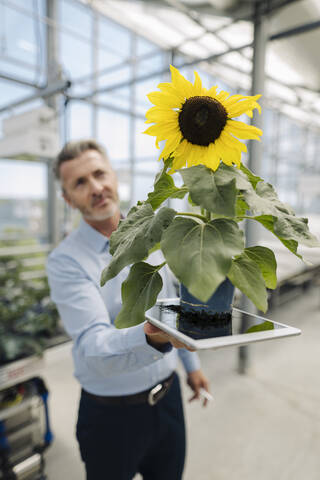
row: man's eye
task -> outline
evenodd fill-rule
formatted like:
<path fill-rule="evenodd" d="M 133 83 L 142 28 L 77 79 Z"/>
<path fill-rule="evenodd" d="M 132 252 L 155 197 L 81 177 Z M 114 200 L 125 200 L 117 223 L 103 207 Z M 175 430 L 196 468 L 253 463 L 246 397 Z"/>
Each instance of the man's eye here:
<path fill-rule="evenodd" d="M 97 171 L 95 174 L 96 177 L 103 177 L 105 174 L 105 172 L 101 171 Z"/>
<path fill-rule="evenodd" d="M 79 179 L 78 181 L 77 179 L 76 186 L 78 186 L 83 185 L 84 184 L 84 180 L 83 179 Z"/>

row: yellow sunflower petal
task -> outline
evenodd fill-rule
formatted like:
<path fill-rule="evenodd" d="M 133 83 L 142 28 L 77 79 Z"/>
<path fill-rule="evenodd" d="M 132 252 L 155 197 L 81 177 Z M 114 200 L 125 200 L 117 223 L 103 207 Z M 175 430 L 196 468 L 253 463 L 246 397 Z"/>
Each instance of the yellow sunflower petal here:
<path fill-rule="evenodd" d="M 170 174 L 174 173 L 179 169 L 185 166 L 185 161 L 184 157 L 180 157 L 178 158 L 174 157 L 172 164 L 172 168 L 167 172 Z"/>
<path fill-rule="evenodd" d="M 159 157 L 159 159 L 163 158 L 165 159 L 169 157 L 169 155 L 173 153 L 180 142 L 182 137 L 180 132 L 178 133 L 177 133 L 168 139 L 164 148 Z"/>
<path fill-rule="evenodd" d="M 178 69 L 171 65 L 170 68 L 172 80 L 172 83 L 181 94 L 188 98 L 193 95 L 192 94 L 193 90 L 193 86 L 191 82 L 186 79 L 179 71 Z"/>
<path fill-rule="evenodd" d="M 177 149 L 176 147 L 175 155 L 178 159 L 181 156 L 185 155 L 186 152 L 189 147 L 189 144 L 191 147 L 191 145 L 186 139 L 182 139 L 184 140 L 178 145 Z"/>
<path fill-rule="evenodd" d="M 180 91 L 171 83 L 160 83 L 158 86 L 158 87 L 162 92 L 174 95 L 175 96 L 180 100 L 178 101 L 184 102 L 185 98 L 185 95 Z"/>
<path fill-rule="evenodd" d="M 241 139 L 253 139 L 261 141 L 259 135 L 262 135 L 262 131 L 254 126 L 248 125 L 242 122 L 238 122 L 230 120 L 228 120 L 225 129 L 228 132 L 236 136 Z"/>
<path fill-rule="evenodd" d="M 202 86 L 202 82 L 200 77 L 198 73 L 195 71 L 194 70 L 195 82 L 194 80 L 193 91 L 193 96 L 198 96 L 205 95 L 207 94 L 207 90 Z"/>
<path fill-rule="evenodd" d="M 247 148 L 245 144 L 231 135 L 225 130 L 221 133 L 221 134 L 219 138 L 227 147 L 236 149 L 244 152 L 245 153 L 247 152 Z"/>
<path fill-rule="evenodd" d="M 225 150 L 226 150 L 223 143 L 221 141 L 219 137 L 214 143 L 214 148 L 217 155 L 220 161 L 221 160 L 225 157 Z M 232 162 L 230 162 L 229 165 L 232 165 Z"/>
<path fill-rule="evenodd" d="M 211 98 L 216 98 L 216 94 L 217 86 L 213 86 L 207 91 L 207 95 L 213 97 Z"/>
<path fill-rule="evenodd" d="M 204 163 L 207 167 L 212 169 L 214 172 L 219 167 L 220 161 L 219 153 L 215 147 L 215 144 L 211 143 L 207 149 L 207 151 L 204 159 Z"/>
<path fill-rule="evenodd" d="M 217 94 L 215 98 L 219 101 L 222 102 L 223 102 L 228 98 L 230 94 L 229 93 L 224 91 L 220 91 L 219 94 Z"/>
<path fill-rule="evenodd" d="M 247 99 L 254 101 L 258 100 L 261 96 L 262 95 L 249 96 L 245 96 L 240 94 L 236 94 L 231 96 L 226 100 L 224 102 L 224 106 L 230 106 L 240 100 Z"/>
<path fill-rule="evenodd" d="M 183 105 L 182 104 L 181 100 L 175 95 L 165 93 L 161 92 L 151 92 L 151 93 L 147 95 L 147 96 L 151 103 L 152 103 L 157 106 L 163 107 L 166 106 L 172 108 L 179 108 Z"/>
<path fill-rule="evenodd" d="M 249 110 L 253 110 L 253 109 L 257 108 L 259 112 L 261 112 L 261 108 L 259 104 L 257 102 L 250 100 L 244 100 L 236 103 L 230 106 L 227 106 L 227 111 L 229 115 L 227 116 L 235 117 L 239 116 L 244 113 L 245 113 Z"/>
<path fill-rule="evenodd" d="M 223 162 L 224 163 L 229 166 L 233 166 L 231 165 L 236 163 L 237 167 L 240 167 L 241 161 L 241 151 L 237 149 L 235 149 L 228 147 L 220 138 L 215 141 L 216 148 L 217 147 L 219 147 L 221 154 L 221 158 Z"/>
<path fill-rule="evenodd" d="M 179 113 L 171 109 L 167 109 L 158 107 L 151 107 L 146 114 L 147 119 L 145 123 L 167 122 L 168 121 L 177 121 Z"/>
<path fill-rule="evenodd" d="M 227 125 L 230 125 L 239 130 L 244 131 L 249 131 L 256 134 L 261 136 L 263 133 L 261 129 L 252 125 L 250 125 L 244 122 L 229 119 L 227 122 Z"/>
<path fill-rule="evenodd" d="M 189 148 L 189 150 L 187 154 L 186 153 L 187 166 L 190 167 L 195 165 L 198 157 L 198 146 L 193 145 L 193 148 Z"/>

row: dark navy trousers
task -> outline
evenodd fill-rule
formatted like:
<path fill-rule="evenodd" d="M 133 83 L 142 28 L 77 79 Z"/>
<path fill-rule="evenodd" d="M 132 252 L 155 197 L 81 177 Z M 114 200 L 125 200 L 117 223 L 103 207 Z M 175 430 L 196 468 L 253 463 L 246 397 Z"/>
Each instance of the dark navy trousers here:
<path fill-rule="evenodd" d="M 185 454 L 185 427 L 182 401 L 178 376 L 176 374 L 167 395 L 155 405 L 143 404 L 124 406 L 102 405 L 95 400 L 83 394 L 81 396 L 77 426 L 77 438 L 79 443 L 81 456 L 85 464 L 87 475 L 87 480 L 131 480 L 138 471 L 142 475 L 144 480 L 181 480 L 184 466 Z"/>

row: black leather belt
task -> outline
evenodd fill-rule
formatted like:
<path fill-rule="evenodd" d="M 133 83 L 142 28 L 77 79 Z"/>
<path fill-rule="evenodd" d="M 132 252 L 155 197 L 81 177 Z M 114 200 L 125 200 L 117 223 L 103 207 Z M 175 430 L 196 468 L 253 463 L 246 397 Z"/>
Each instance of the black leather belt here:
<path fill-rule="evenodd" d="M 153 387 L 145 391 L 130 395 L 118 396 L 101 396 L 92 394 L 82 389 L 84 395 L 88 397 L 93 399 L 99 403 L 105 405 L 130 405 L 146 403 L 150 405 L 155 405 L 159 400 L 163 398 L 168 391 L 173 381 L 175 375 L 174 371 L 169 377 L 165 379 L 161 382 L 157 384 Z"/>

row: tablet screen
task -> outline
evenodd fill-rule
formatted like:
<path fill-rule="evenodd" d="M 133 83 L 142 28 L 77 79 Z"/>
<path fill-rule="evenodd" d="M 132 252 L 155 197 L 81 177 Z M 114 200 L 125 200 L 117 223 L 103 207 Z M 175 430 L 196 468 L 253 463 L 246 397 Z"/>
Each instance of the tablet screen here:
<path fill-rule="evenodd" d="M 148 311 L 148 315 L 171 328 L 196 340 L 207 338 L 230 336 L 246 333 L 247 334 L 286 328 L 286 326 L 278 323 L 273 322 L 257 315 L 242 313 L 242 311 L 234 308 L 231 313 L 217 314 L 213 316 L 194 314 L 185 311 L 180 308 L 179 299 L 169 299 L 158 304 Z"/>

